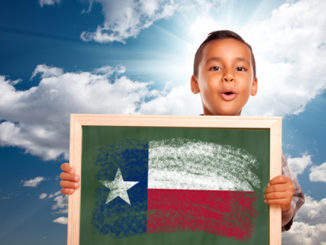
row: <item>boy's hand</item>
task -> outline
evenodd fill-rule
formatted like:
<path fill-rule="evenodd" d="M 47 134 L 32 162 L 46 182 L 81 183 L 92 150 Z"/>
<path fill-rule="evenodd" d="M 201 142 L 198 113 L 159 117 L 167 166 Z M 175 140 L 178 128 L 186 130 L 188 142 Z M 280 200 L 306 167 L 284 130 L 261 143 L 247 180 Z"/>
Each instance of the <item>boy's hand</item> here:
<path fill-rule="evenodd" d="M 285 176 L 281 175 L 280 175 L 270 180 L 265 192 L 265 202 L 270 205 L 279 205 L 284 213 L 292 210 L 292 206 L 291 204 L 294 191 L 294 187 L 291 179 Z"/>
<path fill-rule="evenodd" d="M 63 163 L 61 166 L 61 168 L 63 171 L 60 175 L 61 180 L 60 185 L 62 187 L 61 192 L 62 194 L 69 195 L 73 194 L 75 190 L 79 188 L 80 184 L 80 177 L 74 173 L 74 169 L 67 163 Z"/>

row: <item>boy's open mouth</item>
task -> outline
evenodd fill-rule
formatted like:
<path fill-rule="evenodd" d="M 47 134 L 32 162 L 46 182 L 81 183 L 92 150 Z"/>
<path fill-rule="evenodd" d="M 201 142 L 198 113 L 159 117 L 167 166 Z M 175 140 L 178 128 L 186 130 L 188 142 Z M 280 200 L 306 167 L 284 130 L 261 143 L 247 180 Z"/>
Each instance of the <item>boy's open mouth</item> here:
<path fill-rule="evenodd" d="M 224 91 L 221 95 L 223 99 L 223 100 L 228 101 L 230 101 L 234 99 L 236 95 L 237 94 L 232 91 Z"/>

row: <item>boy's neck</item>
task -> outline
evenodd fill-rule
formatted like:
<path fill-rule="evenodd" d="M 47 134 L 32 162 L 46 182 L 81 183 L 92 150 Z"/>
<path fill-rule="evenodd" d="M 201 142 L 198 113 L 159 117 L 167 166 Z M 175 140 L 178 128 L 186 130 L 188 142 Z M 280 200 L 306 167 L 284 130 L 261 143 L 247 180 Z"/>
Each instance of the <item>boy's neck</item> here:
<path fill-rule="evenodd" d="M 230 115 L 216 114 L 208 113 L 204 112 L 204 113 L 200 115 L 205 116 L 241 116 L 241 110 L 239 114 Z"/>

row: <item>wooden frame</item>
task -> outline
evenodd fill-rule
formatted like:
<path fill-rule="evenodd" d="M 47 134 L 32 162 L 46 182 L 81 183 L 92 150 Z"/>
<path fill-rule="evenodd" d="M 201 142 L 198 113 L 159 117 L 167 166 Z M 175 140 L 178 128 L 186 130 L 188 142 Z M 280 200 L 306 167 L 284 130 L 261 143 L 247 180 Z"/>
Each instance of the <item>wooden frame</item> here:
<path fill-rule="evenodd" d="M 75 169 L 77 174 L 81 176 L 82 133 L 82 126 L 121 126 L 160 127 L 207 128 L 261 129 L 270 129 L 270 164 L 270 179 L 281 174 L 281 118 L 275 117 L 238 117 L 234 116 L 230 117 L 224 116 L 159 116 L 123 115 L 104 115 L 82 114 L 71 114 L 70 139 L 70 162 Z M 80 205 L 81 188 L 79 188 L 73 195 L 69 196 L 68 217 L 68 245 L 75 245 L 79 244 Z M 269 244 L 277 245 L 281 243 L 281 212 L 280 208 L 274 207 L 270 207 L 269 234 Z"/>

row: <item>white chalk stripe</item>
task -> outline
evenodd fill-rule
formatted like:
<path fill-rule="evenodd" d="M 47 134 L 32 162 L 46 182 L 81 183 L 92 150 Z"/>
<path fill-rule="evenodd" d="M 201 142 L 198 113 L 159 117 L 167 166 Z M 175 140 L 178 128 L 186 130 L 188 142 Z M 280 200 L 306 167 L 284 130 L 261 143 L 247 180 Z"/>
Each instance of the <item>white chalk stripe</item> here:
<path fill-rule="evenodd" d="M 259 163 L 253 155 L 242 149 L 227 145 L 223 145 L 195 140 L 180 138 L 167 140 L 151 141 L 149 144 L 149 167 L 148 188 L 153 189 L 184 189 L 207 190 L 225 190 L 248 191 L 252 191 L 260 187 L 260 179 L 251 170 L 257 168 Z"/>

